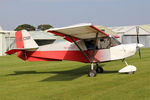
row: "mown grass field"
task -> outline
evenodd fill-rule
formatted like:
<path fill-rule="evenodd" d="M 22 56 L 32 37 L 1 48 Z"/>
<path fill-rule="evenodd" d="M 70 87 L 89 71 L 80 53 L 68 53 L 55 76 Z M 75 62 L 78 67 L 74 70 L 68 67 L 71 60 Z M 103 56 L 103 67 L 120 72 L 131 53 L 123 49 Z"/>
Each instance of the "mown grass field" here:
<path fill-rule="evenodd" d="M 124 74 L 119 74 L 117 71 L 126 65 L 121 61 L 115 61 L 106 63 L 102 63 L 103 67 L 105 71 L 103 74 L 99 74 L 95 77 L 88 77 L 87 74 L 90 68 L 89 64 L 68 61 L 56 62 L 25 62 L 17 58 L 16 55 L 0 57 L 0 100 L 150 100 L 150 49 L 142 49 L 142 59 L 140 60 L 137 54 L 127 59 L 128 64 L 132 64 L 137 67 L 137 71 L 134 75 Z"/>

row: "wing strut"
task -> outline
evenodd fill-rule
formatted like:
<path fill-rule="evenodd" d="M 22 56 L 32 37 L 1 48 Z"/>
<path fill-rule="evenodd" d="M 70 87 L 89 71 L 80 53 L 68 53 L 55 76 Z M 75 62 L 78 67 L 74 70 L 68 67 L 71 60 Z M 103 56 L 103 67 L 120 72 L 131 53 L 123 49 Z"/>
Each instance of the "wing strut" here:
<path fill-rule="evenodd" d="M 96 49 L 97 43 L 98 33 L 97 31 L 96 36 L 94 46 L 92 58 L 92 63 L 94 60 L 94 58 Z"/>
<path fill-rule="evenodd" d="M 75 44 L 82 53 L 88 60 L 91 64 L 92 62 L 92 61 L 85 53 L 76 42 L 72 37 L 73 36 L 69 36 L 70 38 Z"/>
<path fill-rule="evenodd" d="M 98 32 L 97 31 L 96 36 L 94 46 L 93 53 L 91 57 L 89 58 L 87 55 L 80 47 L 72 37 L 73 36 L 69 36 L 70 38 L 75 44 L 82 53 L 88 60 L 90 63 L 93 63 L 96 49 L 97 41 L 98 36 Z M 91 69 L 93 69 L 92 67 Z M 91 58 L 91 59 L 90 60 L 90 58 Z"/>

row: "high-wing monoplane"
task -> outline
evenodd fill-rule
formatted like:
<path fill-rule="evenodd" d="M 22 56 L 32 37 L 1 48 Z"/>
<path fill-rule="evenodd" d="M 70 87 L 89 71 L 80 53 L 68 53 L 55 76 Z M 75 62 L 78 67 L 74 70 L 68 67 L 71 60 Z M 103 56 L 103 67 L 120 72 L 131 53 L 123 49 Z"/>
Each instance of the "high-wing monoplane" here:
<path fill-rule="evenodd" d="M 8 54 L 12 54 L 17 53 L 17 56 L 22 59 L 26 61 L 60 61 L 65 60 L 76 61 L 86 63 L 90 63 L 91 65 L 91 69 L 88 74 L 88 76 L 92 77 L 96 76 L 96 73 L 100 73 L 103 72 L 103 68 L 99 66 L 98 67 L 98 63 L 111 61 L 116 60 L 122 60 L 135 54 L 138 49 L 140 55 L 140 51 L 139 49 L 144 45 L 140 44 L 139 45 L 138 32 L 138 27 L 137 30 L 137 40 L 138 42 L 134 44 L 122 44 L 115 38 L 119 38 L 119 36 L 115 35 L 111 35 L 108 33 L 106 33 L 100 29 L 90 23 L 85 23 L 87 24 L 81 24 L 65 27 L 48 29 L 47 32 L 49 32 L 58 36 L 63 37 L 64 41 L 55 40 L 55 41 L 49 44 L 44 45 L 40 46 L 37 44 L 26 30 L 18 31 L 15 33 L 16 39 L 16 49 L 13 49 L 6 52 Z M 119 71 L 120 73 L 124 72 L 129 73 L 133 73 L 136 71 L 136 67 L 132 65 L 128 65 L 126 61 L 127 66 L 120 70 Z M 96 71 L 94 68 L 94 64 L 96 64 Z"/>

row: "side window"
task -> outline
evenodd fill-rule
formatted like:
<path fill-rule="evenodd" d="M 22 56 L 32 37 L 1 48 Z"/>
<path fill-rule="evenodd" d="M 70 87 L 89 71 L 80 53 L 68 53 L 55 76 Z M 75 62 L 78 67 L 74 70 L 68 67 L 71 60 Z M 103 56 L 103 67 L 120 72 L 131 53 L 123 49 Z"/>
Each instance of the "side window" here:
<path fill-rule="evenodd" d="M 99 49 L 109 49 L 111 45 L 111 38 L 109 37 L 103 37 L 105 38 L 100 38 L 99 40 L 99 44 L 98 45 Z"/>
<path fill-rule="evenodd" d="M 112 37 L 103 37 L 105 38 L 100 38 L 100 40 L 98 41 L 100 41 L 98 46 L 100 50 L 101 49 L 109 49 L 111 47 L 116 46 L 122 43 L 119 42 L 119 41 Z"/>
<path fill-rule="evenodd" d="M 36 43 L 40 46 L 51 44 L 56 40 L 35 40 Z"/>

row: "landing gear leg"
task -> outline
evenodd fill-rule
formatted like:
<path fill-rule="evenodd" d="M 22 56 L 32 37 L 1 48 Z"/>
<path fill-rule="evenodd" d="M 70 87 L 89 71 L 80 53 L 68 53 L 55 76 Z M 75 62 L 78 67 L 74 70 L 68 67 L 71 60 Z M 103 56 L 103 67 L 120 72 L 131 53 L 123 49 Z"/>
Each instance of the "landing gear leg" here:
<path fill-rule="evenodd" d="M 88 74 L 89 77 L 95 77 L 96 75 L 96 71 L 94 70 L 94 66 L 92 62 L 91 64 L 91 69 Z"/>
<path fill-rule="evenodd" d="M 104 71 L 102 67 L 98 66 L 98 63 L 96 63 L 97 69 L 96 67 L 96 72 L 99 73 L 103 73 Z"/>

